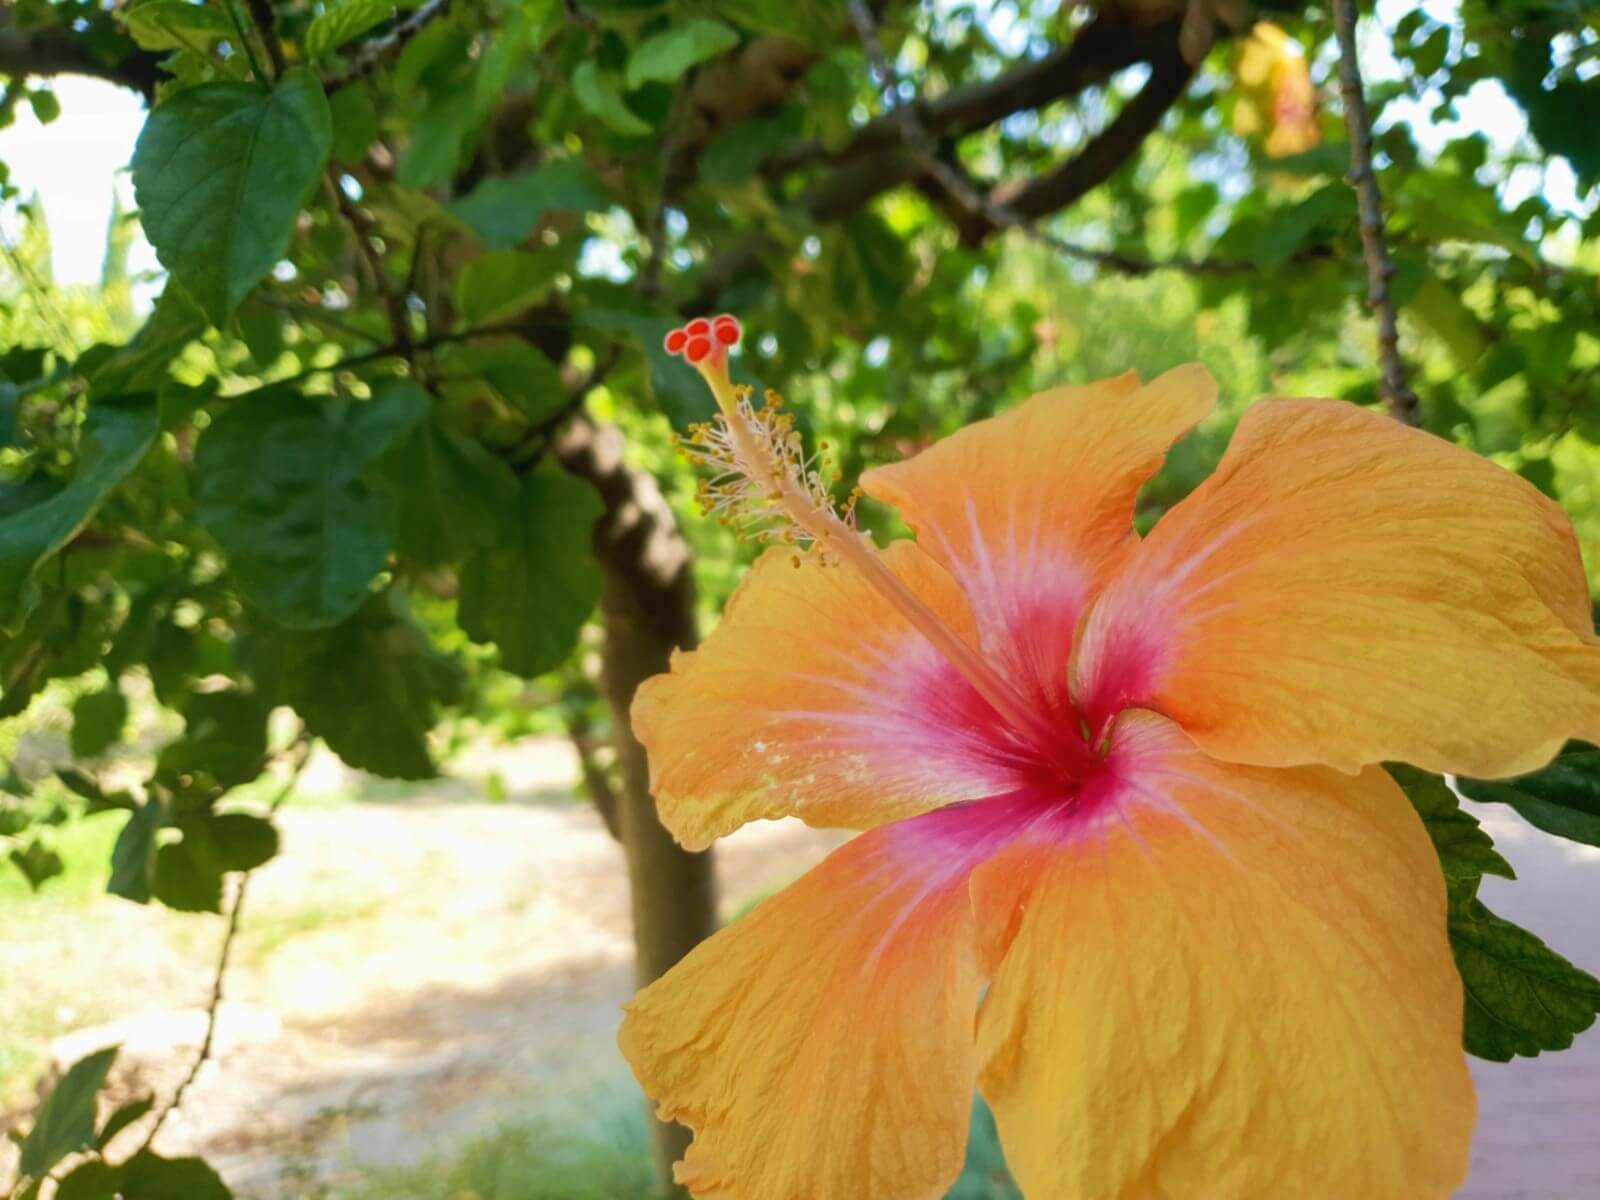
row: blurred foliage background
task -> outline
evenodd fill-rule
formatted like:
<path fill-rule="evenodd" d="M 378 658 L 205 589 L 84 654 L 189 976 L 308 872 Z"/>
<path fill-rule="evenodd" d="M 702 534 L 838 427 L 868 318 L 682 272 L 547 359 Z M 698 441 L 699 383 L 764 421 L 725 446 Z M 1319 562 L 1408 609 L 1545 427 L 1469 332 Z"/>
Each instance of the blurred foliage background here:
<path fill-rule="evenodd" d="M 0 123 L 57 118 L 56 78 L 77 73 L 113 82 L 153 106 L 131 162 L 136 209 L 113 213 L 98 287 L 54 283 L 48 220 L 26 175 L 0 168 L 0 753 L 0 843 L 29 887 L 50 888 L 85 816 L 121 812 L 107 867 L 112 894 L 181 911 L 237 913 L 240 877 L 277 853 L 274 809 L 314 744 L 379 777 L 428 779 L 472 742 L 555 733 L 577 746 L 588 793 L 627 852 L 641 980 L 655 977 L 716 925 L 710 857 L 680 852 L 654 822 L 641 752 L 622 719 L 634 688 L 712 621 L 753 551 L 694 515 L 692 475 L 675 459 L 671 436 L 710 411 L 703 387 L 659 342 L 683 317 L 732 310 L 748 330 L 735 375 L 785 392 L 809 435 L 839 446 L 846 479 L 1049 385 L 1204 361 L 1224 399 L 1141 498 L 1146 527 L 1211 469 L 1241 409 L 1258 394 L 1311 394 L 1376 405 L 1374 342 L 1327 7 L 1284 0 L 942 0 L 931 5 L 800 0 L 19 0 L 0 11 Z M 1442 0 L 1422 7 L 1381 4 L 1361 25 L 1403 341 L 1426 429 L 1495 459 L 1565 505 L 1600 584 L 1600 139 L 1600 16 L 1571 0 Z M 210 1172 L 145 1150 L 118 1167 L 125 1190 L 164 1171 Z M 22 1165 L 34 1177 L 89 1140 L 78 1131 Z M 129 272 L 129 246 L 153 243 L 162 271 Z M 681 1143 L 655 1129 L 658 1162 Z"/>

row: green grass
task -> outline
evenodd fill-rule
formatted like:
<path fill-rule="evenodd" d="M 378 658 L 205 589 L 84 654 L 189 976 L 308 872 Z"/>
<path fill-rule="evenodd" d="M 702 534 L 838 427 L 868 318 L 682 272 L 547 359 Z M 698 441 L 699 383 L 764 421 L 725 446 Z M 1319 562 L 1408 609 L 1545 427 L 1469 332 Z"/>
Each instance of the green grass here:
<path fill-rule="evenodd" d="M 0 859 L 0 916 L 10 948 L 17 948 L 24 939 L 33 944 L 91 934 L 83 925 L 83 913 L 105 890 L 111 848 L 123 822 L 112 814 L 71 821 L 47 831 L 45 837 L 63 860 L 64 873 L 48 881 L 35 893 L 20 872 Z M 116 1015 L 114 999 L 109 993 L 87 994 L 60 984 L 49 969 L 33 969 L 0 980 L 0 1108 L 24 1095 L 45 1063 L 48 1042 L 70 1024 L 105 1021 Z M 9 951 L 0 961 L 12 964 Z M 71 1011 L 71 1020 L 63 1021 L 65 1011 Z"/>
<path fill-rule="evenodd" d="M 579 1130 L 546 1120 L 504 1124 L 489 1136 L 471 1142 L 453 1157 L 433 1160 L 411 1168 L 368 1170 L 358 1180 L 311 1189 L 306 1200 L 654 1200 L 643 1103 L 631 1089 L 616 1088 L 591 1100 L 591 1121 Z M 967 1157 L 963 1173 L 947 1195 L 947 1200 L 1022 1200 L 1006 1171 L 992 1116 L 980 1100 L 974 1105 Z"/>
<path fill-rule="evenodd" d="M 62 824 L 42 830 L 41 839 L 61 856 L 65 870 L 63 874 L 48 881 L 35 893 L 22 874 L 9 863 L 0 861 L 0 912 L 9 920 L 26 920 L 43 910 L 57 910 L 81 907 L 103 893 L 109 873 L 110 851 L 127 817 L 119 813 L 104 813 L 91 818 L 72 819 Z"/>

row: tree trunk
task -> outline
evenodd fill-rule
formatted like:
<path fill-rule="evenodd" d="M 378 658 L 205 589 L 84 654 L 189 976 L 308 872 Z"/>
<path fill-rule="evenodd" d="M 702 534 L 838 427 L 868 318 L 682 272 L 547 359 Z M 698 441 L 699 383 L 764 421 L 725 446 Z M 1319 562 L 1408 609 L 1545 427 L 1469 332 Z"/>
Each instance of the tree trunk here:
<path fill-rule="evenodd" d="M 656 818 L 644 749 L 633 735 L 628 716 L 635 690 L 645 679 L 667 670 L 674 648 L 692 648 L 697 642 L 695 596 L 689 550 L 676 526 L 672 512 L 650 476 L 625 465 L 622 437 L 617 430 L 580 417 L 561 435 L 555 450 L 565 470 L 594 484 L 605 502 L 605 512 L 596 528 L 596 550 L 604 577 L 601 605 L 604 628 L 601 688 L 612 714 L 621 787 L 616 816 L 626 854 L 632 900 L 637 982 L 641 987 L 659 977 L 716 928 L 715 885 L 710 852 L 690 853 L 678 846 Z M 671 1190 L 671 1166 L 688 1145 L 689 1131 L 674 1123 L 652 1123 L 652 1149 L 656 1173 L 664 1191 Z"/>

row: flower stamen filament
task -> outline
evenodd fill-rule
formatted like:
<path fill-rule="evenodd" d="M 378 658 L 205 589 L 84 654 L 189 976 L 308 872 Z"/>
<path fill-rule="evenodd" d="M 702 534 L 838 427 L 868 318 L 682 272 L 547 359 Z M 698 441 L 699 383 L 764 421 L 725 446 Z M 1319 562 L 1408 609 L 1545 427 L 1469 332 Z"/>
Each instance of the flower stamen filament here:
<path fill-rule="evenodd" d="M 1017 734 L 1047 745 L 1052 739 L 1046 720 L 971 646 L 885 565 L 865 536 L 850 523 L 850 507 L 841 518 L 828 499 L 826 481 L 802 454 L 788 417 L 776 415 L 778 401 L 770 393 L 766 409 L 754 410 L 747 389 L 734 386 L 727 368 L 727 348 L 738 341 L 738 326 L 732 317 L 720 316 L 714 322 L 696 321 L 667 337 L 668 353 L 681 353 L 705 380 L 719 408 L 720 422 L 696 428 L 684 447 L 688 457 L 721 473 L 701 490 L 702 506 L 730 523 L 743 521 L 750 536 L 816 543 L 827 557 L 851 567 L 941 653 Z M 775 529 L 767 522 L 779 514 L 793 526 Z"/>

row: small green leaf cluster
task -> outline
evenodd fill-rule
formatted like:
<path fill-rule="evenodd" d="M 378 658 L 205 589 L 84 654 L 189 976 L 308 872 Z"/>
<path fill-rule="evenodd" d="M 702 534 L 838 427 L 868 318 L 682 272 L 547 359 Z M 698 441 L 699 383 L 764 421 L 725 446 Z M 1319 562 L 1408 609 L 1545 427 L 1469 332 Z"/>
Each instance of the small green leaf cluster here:
<path fill-rule="evenodd" d="M 60 1200 L 226 1200 L 232 1194 L 211 1166 L 198 1158 L 166 1158 L 143 1146 L 116 1163 L 103 1156 L 117 1137 L 151 1111 L 154 1102 L 147 1096 L 133 1099 L 112 1110 L 103 1121 L 98 1119 L 99 1093 L 115 1061 L 119 1047 L 112 1046 L 89 1055 L 70 1066 L 51 1089 L 35 1115 L 29 1134 L 18 1138 L 20 1178 L 13 1193 L 17 1200 L 38 1200 L 47 1178 L 58 1180 L 52 1195 Z"/>
<path fill-rule="evenodd" d="M 1418 811 L 1439 856 L 1447 887 L 1449 937 L 1465 992 L 1464 1042 L 1469 1053 L 1498 1062 L 1565 1048 L 1600 1015 L 1600 981 L 1572 964 L 1532 933 L 1494 914 L 1477 896 L 1484 875 L 1515 879 L 1515 874 L 1475 817 L 1461 809 L 1456 792 L 1476 800 L 1504 802 L 1532 820 L 1530 810 L 1544 822 L 1540 827 L 1591 844 L 1600 844 L 1584 821 L 1594 818 L 1600 793 L 1600 752 L 1575 742 L 1544 771 L 1510 781 L 1457 780 L 1454 790 L 1443 778 L 1406 766 L 1390 766 L 1390 771 Z"/>

